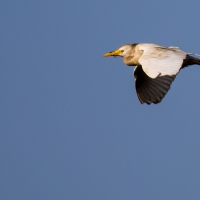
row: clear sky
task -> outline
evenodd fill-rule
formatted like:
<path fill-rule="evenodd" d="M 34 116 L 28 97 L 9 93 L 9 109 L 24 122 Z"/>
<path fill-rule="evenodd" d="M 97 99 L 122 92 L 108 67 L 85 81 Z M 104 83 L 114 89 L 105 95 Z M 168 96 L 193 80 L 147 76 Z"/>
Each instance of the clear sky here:
<path fill-rule="evenodd" d="M 133 74 L 133 67 L 128 67 L 124 65 L 121 58 L 103 58 L 103 54 L 127 43 L 154 43 L 165 46 L 177 46 L 187 52 L 200 53 L 200 24 L 199 20 L 200 6 L 200 0 L 185 1 L 181 0 L 156 0 L 148 1 L 124 0 L 97 1 L 89 0 L 80 1 L 26 0 L 1 0 L 0 8 L 0 104 L 0 199 L 5 200 L 145 200 L 189 200 L 199 200 L 200 194 L 200 66 L 192 66 L 181 71 L 173 83 L 171 89 L 162 102 L 156 105 L 141 105 L 135 92 Z"/>

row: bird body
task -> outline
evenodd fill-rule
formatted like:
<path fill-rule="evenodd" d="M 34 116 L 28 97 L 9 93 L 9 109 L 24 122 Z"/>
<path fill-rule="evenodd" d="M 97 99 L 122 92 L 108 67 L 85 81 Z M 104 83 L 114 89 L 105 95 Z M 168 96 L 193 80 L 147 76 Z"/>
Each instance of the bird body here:
<path fill-rule="evenodd" d="M 139 44 L 129 44 L 121 46 L 120 48 L 114 51 L 104 54 L 105 57 L 110 56 L 122 56 L 125 64 L 129 66 L 136 66 L 134 70 L 135 84 L 136 89 L 138 97 L 141 103 L 146 103 L 148 104 L 161 102 L 164 97 L 170 88 L 170 86 L 174 79 L 181 69 L 189 65 L 193 65 L 195 64 L 200 65 L 200 59 L 197 58 L 188 53 L 182 51 L 177 47 L 172 46 L 168 47 L 161 46 L 154 44 L 147 44 L 143 43 Z"/>

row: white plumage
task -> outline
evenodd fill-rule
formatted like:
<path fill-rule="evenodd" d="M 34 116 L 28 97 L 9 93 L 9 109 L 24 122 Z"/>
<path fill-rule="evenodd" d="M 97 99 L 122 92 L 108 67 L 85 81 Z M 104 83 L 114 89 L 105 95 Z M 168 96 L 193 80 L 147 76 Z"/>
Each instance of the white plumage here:
<path fill-rule="evenodd" d="M 157 45 L 151 44 L 140 44 L 139 46 L 139 50 L 143 51 L 143 53 L 139 59 L 139 63 L 141 63 L 142 67 L 142 68 L 147 75 L 152 78 L 156 78 L 159 74 L 161 76 L 168 75 L 176 75 L 179 71 L 182 66 L 183 60 L 186 56 L 188 54 L 182 51 L 181 52 L 179 48 L 174 49 L 170 48 L 164 48 Z"/>

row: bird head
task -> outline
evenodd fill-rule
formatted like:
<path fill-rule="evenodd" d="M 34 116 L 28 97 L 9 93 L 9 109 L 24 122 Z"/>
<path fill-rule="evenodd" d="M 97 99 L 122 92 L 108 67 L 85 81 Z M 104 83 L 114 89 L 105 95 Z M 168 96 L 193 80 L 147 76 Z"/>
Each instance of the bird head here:
<path fill-rule="evenodd" d="M 122 56 L 123 57 L 129 53 L 129 52 L 132 48 L 133 47 L 129 44 L 125 45 L 124 45 L 117 49 L 117 50 L 109 52 L 105 54 L 104 53 L 104 57 L 113 56 Z"/>

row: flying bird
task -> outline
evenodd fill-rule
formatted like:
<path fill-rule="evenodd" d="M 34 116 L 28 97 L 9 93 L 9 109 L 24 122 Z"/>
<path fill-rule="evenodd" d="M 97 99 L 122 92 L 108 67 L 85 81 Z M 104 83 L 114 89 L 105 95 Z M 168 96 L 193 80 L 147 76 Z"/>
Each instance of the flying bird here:
<path fill-rule="evenodd" d="M 200 59 L 193 57 L 198 54 L 187 53 L 181 50 L 177 47 L 172 46 L 168 47 L 160 46 L 155 44 L 137 43 L 132 44 L 127 44 L 122 46 L 116 50 L 104 54 L 104 57 L 113 56 L 119 56 L 123 57 L 124 63 L 129 66 L 136 66 L 133 71 L 134 76 L 135 80 L 135 86 L 138 98 L 141 103 L 151 104 L 152 103 L 156 104 L 162 101 L 162 100 L 170 88 L 170 87 L 176 76 L 182 68 L 187 66 L 196 64 L 200 66 Z"/>

